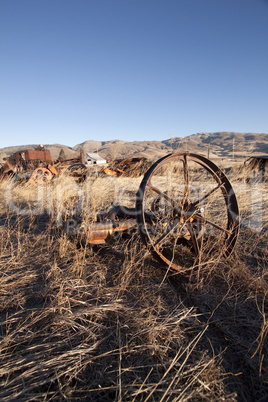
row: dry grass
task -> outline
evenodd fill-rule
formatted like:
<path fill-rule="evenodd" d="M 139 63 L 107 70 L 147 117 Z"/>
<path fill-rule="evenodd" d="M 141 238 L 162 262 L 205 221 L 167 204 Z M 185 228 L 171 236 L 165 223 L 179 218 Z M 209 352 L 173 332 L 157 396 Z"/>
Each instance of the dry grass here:
<path fill-rule="evenodd" d="M 235 174 L 231 179 L 237 193 L 242 217 L 242 226 L 236 252 L 226 261 L 219 261 L 209 268 L 197 270 L 187 275 L 172 274 L 166 275 L 165 269 L 150 256 L 135 233 L 111 240 L 106 246 L 78 248 L 61 229 L 60 223 L 79 206 L 81 213 L 92 219 L 96 211 L 108 207 L 114 200 L 133 207 L 140 178 L 98 179 L 80 186 L 61 178 L 45 188 L 34 188 L 26 184 L 12 187 L 9 182 L 1 183 L 0 252 L 0 279 L 1 283 L 0 302 L 1 332 L 0 399 L 4 401 L 84 400 L 93 401 L 182 401 L 190 400 L 229 401 L 266 401 L 268 393 L 267 335 L 268 251 L 268 189 L 255 181 L 247 183 Z"/>

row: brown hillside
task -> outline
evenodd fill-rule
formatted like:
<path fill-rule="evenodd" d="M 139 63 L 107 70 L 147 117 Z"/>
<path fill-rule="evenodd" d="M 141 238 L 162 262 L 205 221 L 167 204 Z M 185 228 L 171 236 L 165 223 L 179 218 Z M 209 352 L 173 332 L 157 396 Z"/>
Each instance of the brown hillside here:
<path fill-rule="evenodd" d="M 245 133 L 227 132 L 218 132 L 214 133 L 199 133 L 184 137 L 177 137 L 161 141 L 125 141 L 121 140 L 101 141 L 88 140 L 80 144 L 75 145 L 73 148 L 59 144 L 45 145 L 51 152 L 53 159 L 57 159 L 62 148 L 67 158 L 77 157 L 81 148 L 86 152 L 97 152 L 104 157 L 111 159 L 121 158 L 133 156 L 138 157 L 143 157 L 154 160 L 173 151 L 180 152 L 187 150 L 191 152 L 196 153 L 215 158 L 216 157 L 222 158 L 235 156 L 237 158 L 268 153 L 268 134 Z M 38 145 L 23 145 L 25 146 L 8 147 L 0 149 L 0 162 L 11 154 L 21 149 L 34 148 Z"/>

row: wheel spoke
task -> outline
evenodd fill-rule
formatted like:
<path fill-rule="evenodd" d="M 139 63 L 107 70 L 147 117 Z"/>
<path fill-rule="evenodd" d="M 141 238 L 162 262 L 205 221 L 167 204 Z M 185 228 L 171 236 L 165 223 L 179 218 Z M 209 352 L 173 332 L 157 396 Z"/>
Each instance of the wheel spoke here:
<path fill-rule="evenodd" d="M 164 240 L 168 235 L 174 231 L 181 222 L 180 219 L 177 218 L 174 222 L 172 226 L 168 229 L 166 231 L 156 242 L 154 245 L 154 247 L 156 246 Z M 188 216 L 188 217 L 182 225 L 179 230 L 179 232 L 180 234 L 185 226 L 188 227 L 189 223 L 188 225 L 189 220 L 193 217 L 194 213 Z M 179 235 L 179 233 L 177 236 L 178 239 Z M 191 235 L 191 232 L 190 233 Z"/>
<path fill-rule="evenodd" d="M 199 206 L 202 202 L 208 198 L 215 192 L 219 189 L 223 187 L 224 185 L 224 183 L 219 183 L 218 186 L 217 186 L 210 191 L 210 192 L 205 195 L 199 200 L 193 203 L 192 205 L 195 207 Z"/>
<path fill-rule="evenodd" d="M 172 207 L 174 204 L 174 200 L 165 193 L 160 190 L 154 186 L 150 185 L 152 184 L 147 184 L 147 187 L 151 189 L 151 190 L 155 192 L 162 197 L 171 203 Z"/>
<path fill-rule="evenodd" d="M 157 247 L 166 237 L 174 231 L 179 224 L 180 223 L 179 219 L 175 221 L 172 226 L 165 231 L 166 232 L 162 234 L 154 244 L 153 247 Z"/>
<path fill-rule="evenodd" d="M 199 247 L 195 233 L 191 224 L 187 224 L 186 226 L 190 234 L 194 249 L 195 255 L 198 256 L 199 254 Z"/>
<path fill-rule="evenodd" d="M 214 227 L 223 232 L 228 233 L 226 234 L 231 235 L 232 232 L 216 224 L 210 220 L 209 220 L 206 218 L 198 214 L 195 214 L 195 217 L 200 220 L 204 223 L 206 223 Z"/>
<path fill-rule="evenodd" d="M 184 193 L 184 199 L 185 199 L 189 196 L 190 192 L 189 185 L 189 176 L 188 163 L 187 154 L 185 154 L 183 159 L 184 173 L 185 188 Z"/>

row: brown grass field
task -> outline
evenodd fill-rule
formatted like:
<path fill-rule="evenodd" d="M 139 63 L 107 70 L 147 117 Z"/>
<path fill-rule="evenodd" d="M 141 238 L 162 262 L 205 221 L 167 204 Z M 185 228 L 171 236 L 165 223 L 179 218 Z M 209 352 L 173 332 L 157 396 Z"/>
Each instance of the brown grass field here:
<path fill-rule="evenodd" d="M 63 176 L 45 187 L 34 187 L 27 183 L 1 182 L 0 250 L 1 254 L 0 265 L 0 401 L 229 401 L 268 401 L 268 348 L 267 343 L 268 321 L 267 316 L 268 294 L 268 186 L 259 176 L 238 167 L 232 169 L 228 175 L 237 195 L 241 216 L 240 234 L 235 250 L 227 260 L 222 259 L 206 268 L 186 274 L 170 273 L 148 252 L 135 232 L 109 239 L 106 245 L 80 247 L 61 230 L 65 215 L 81 201 L 82 216 L 89 221 L 93 220 L 96 212 L 119 200 L 124 204 L 132 207 L 141 178 L 96 179 L 79 186 Z"/>

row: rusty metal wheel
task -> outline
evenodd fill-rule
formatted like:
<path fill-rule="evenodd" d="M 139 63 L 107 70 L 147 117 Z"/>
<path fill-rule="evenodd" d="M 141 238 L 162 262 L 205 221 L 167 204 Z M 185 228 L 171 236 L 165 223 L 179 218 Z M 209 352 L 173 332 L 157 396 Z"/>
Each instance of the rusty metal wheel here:
<path fill-rule="evenodd" d="M 222 171 L 213 163 L 204 157 L 189 153 L 182 153 L 166 156 L 159 160 L 148 170 L 143 179 L 138 192 L 136 204 L 137 220 L 141 237 L 159 259 L 167 264 L 170 269 L 183 272 L 196 267 L 213 263 L 223 256 L 228 256 L 233 250 L 239 232 L 239 210 L 235 194 L 229 181 Z"/>
<path fill-rule="evenodd" d="M 47 183 L 51 181 L 53 177 L 53 176 L 52 172 L 48 169 L 43 167 L 38 167 L 40 168 L 35 169 L 32 174 L 29 181 L 35 184 L 36 185 L 42 185 Z"/>
<path fill-rule="evenodd" d="M 74 177 L 77 182 L 81 183 L 85 181 L 87 176 L 87 166 L 82 163 L 74 163 L 68 167 L 68 170 L 71 176 Z"/>

